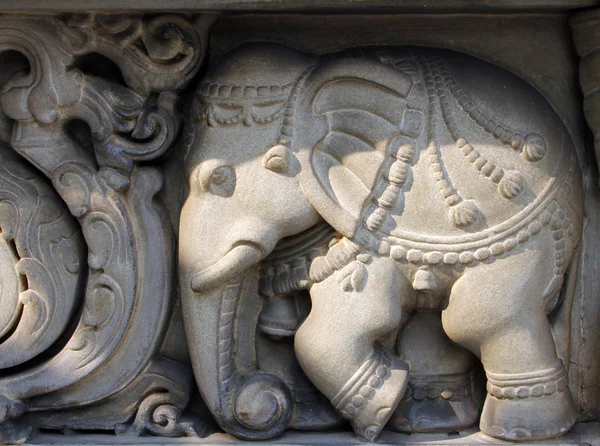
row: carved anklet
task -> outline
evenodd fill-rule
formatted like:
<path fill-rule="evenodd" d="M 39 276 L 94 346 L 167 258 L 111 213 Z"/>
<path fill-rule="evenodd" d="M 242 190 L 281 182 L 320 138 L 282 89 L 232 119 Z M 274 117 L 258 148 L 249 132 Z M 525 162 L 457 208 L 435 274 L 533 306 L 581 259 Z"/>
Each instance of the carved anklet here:
<path fill-rule="evenodd" d="M 376 392 L 390 376 L 391 358 L 384 352 L 380 350 L 375 350 L 367 360 L 332 400 L 332 404 L 339 410 L 346 419 L 352 420 L 366 405 L 366 403 L 374 397 Z"/>
<path fill-rule="evenodd" d="M 489 394 L 499 399 L 522 399 L 532 397 L 548 396 L 564 390 L 568 387 L 566 372 L 561 360 L 555 367 L 537 372 L 517 374 L 499 374 L 487 373 L 487 390 Z"/>

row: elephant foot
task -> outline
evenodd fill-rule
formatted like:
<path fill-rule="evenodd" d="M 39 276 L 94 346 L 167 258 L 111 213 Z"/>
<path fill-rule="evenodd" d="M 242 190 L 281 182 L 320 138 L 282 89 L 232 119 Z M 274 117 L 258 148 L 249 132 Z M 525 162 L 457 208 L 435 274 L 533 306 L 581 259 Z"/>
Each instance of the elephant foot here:
<path fill-rule="evenodd" d="M 392 429 L 401 432 L 414 433 L 412 432 L 427 433 L 450 432 L 467 428 L 473 425 L 477 421 L 479 410 L 472 388 L 472 372 L 447 375 L 431 375 L 411 376 L 407 390 L 404 397 L 387 425 Z"/>
<path fill-rule="evenodd" d="M 400 401 L 406 387 L 408 375 L 408 365 L 401 360 L 393 359 L 381 350 L 374 352 L 342 389 L 332 400 L 335 407 L 339 410 L 343 417 L 350 422 L 356 434 L 363 437 L 369 441 L 374 441 L 386 424 Z"/>
<path fill-rule="evenodd" d="M 560 436 L 567 432 L 577 421 L 578 413 L 570 391 L 567 386 L 567 377 L 562 361 L 556 367 L 538 372 L 519 374 L 494 374 L 488 373 L 487 395 L 480 423 L 480 428 L 483 433 L 504 440 L 521 441 L 542 440 Z"/>

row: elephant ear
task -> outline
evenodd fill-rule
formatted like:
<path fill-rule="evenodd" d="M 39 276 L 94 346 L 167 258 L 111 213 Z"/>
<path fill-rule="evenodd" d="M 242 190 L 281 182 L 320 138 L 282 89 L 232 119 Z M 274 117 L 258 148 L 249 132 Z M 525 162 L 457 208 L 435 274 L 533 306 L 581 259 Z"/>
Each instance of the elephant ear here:
<path fill-rule="evenodd" d="M 297 134 L 295 144 L 302 167 L 299 177 L 304 192 L 310 202 L 331 226 L 347 237 L 354 237 L 361 220 L 361 215 L 372 196 L 372 192 L 380 178 L 380 170 L 388 155 L 388 142 L 398 133 L 415 132 L 413 118 L 406 105 L 413 83 L 409 76 L 393 68 L 375 61 L 364 59 L 345 58 L 330 61 L 315 68 L 308 77 L 298 100 L 295 114 Z"/>

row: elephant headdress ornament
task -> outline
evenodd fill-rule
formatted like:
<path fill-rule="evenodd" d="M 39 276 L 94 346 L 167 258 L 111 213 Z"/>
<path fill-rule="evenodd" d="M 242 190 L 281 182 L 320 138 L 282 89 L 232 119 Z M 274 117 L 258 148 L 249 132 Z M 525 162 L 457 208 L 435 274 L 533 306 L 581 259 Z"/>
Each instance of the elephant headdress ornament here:
<path fill-rule="evenodd" d="M 303 233 L 324 220 L 330 228 L 326 249 L 297 264 L 284 276 L 289 288 L 311 290 L 312 310 L 295 335 L 295 352 L 305 374 L 359 434 L 373 441 L 391 418 L 405 391 L 409 368 L 392 346 L 403 312 L 440 311 L 445 335 L 480 358 L 488 376 L 488 393 L 480 423 L 481 431 L 503 439 L 540 439 L 562 434 L 576 421 L 576 409 L 567 384 L 565 369 L 558 357 L 547 314 L 557 306 L 564 274 L 579 242 L 582 222 L 580 172 L 570 137 L 554 111 L 529 85 L 498 68 L 457 53 L 411 48 L 361 50 L 317 58 L 278 45 L 259 44 L 243 46 L 220 58 L 198 88 L 193 116 L 188 124 L 189 152 L 186 160 L 189 194 L 181 214 L 180 263 L 186 326 L 197 381 L 204 399 L 222 427 L 240 438 L 269 438 L 283 432 L 294 409 L 290 390 L 274 375 L 264 373 L 236 357 L 234 344 L 246 328 L 239 306 L 250 315 L 240 291 L 257 285 L 247 278 L 283 238 Z"/>

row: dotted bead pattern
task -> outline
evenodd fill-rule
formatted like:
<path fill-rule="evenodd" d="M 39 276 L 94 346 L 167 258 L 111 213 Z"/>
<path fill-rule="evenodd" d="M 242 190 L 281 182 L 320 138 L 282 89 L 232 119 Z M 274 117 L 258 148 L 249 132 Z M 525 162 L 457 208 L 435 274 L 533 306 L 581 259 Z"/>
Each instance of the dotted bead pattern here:
<path fill-rule="evenodd" d="M 227 99 L 234 98 L 260 98 L 286 96 L 290 93 L 295 83 L 290 83 L 283 85 L 261 86 L 233 86 L 216 83 L 204 83 L 199 90 L 198 95 L 202 97 Z"/>
<path fill-rule="evenodd" d="M 259 124 L 266 124 L 274 121 L 284 116 L 280 129 L 278 143 L 290 147 L 294 132 L 294 121 L 295 105 L 303 83 L 315 66 L 311 66 L 303 71 L 296 82 L 280 86 L 231 86 L 214 83 L 204 84 L 196 96 L 208 103 L 200 115 L 200 119 L 206 119 L 209 126 L 214 127 L 218 125 L 233 125 L 241 123 L 246 126 L 250 126 L 254 123 Z M 237 102 L 241 110 L 234 116 L 225 118 L 218 115 L 216 107 L 219 99 L 241 100 L 267 98 L 273 97 L 281 99 L 281 108 L 267 116 L 259 116 L 253 110 L 252 104 L 245 101 Z"/>
<path fill-rule="evenodd" d="M 523 399 L 533 397 L 548 396 L 566 389 L 568 384 L 565 370 L 562 361 L 557 367 L 537 375 L 538 376 L 530 376 L 533 374 L 513 375 L 504 375 L 500 380 L 498 375 L 494 375 L 488 374 L 487 391 L 490 394 L 499 399 Z"/>
<path fill-rule="evenodd" d="M 209 104 L 200 116 L 207 120 L 208 125 L 215 128 L 218 124 L 223 125 L 234 125 L 243 122 L 244 126 L 249 126 L 253 123 L 262 124 L 268 123 L 280 117 L 284 114 L 285 104 L 282 103 L 282 107 L 270 115 L 266 116 L 258 116 L 251 112 L 251 108 L 243 106 L 239 113 L 232 117 L 227 118 L 219 117 L 213 104 Z"/>
<path fill-rule="evenodd" d="M 382 364 L 376 368 L 375 374 L 368 379 L 367 384 L 363 385 L 357 393 L 357 394 L 352 397 L 350 401 L 341 411 L 344 417 L 354 417 L 361 407 L 366 404 L 366 402 L 374 397 L 376 390 L 380 388 L 391 373 L 390 374 L 389 368 Z"/>
<path fill-rule="evenodd" d="M 475 168 L 485 176 L 495 183 L 498 184 L 504 175 L 504 171 L 502 168 L 495 165 L 486 159 L 476 150 L 469 144 L 465 138 L 459 138 L 456 142 L 457 147 L 460 148 L 462 153 Z"/>
<path fill-rule="evenodd" d="M 411 385 L 407 389 L 404 397 L 412 397 L 414 400 L 435 399 L 441 398 L 445 400 L 451 400 L 455 401 L 464 399 L 468 393 L 467 389 L 464 387 L 433 387 L 415 386 Z"/>
<path fill-rule="evenodd" d="M 442 116 L 444 120 L 445 124 L 456 144 L 472 167 L 482 174 L 487 179 L 498 185 L 497 189 L 499 194 L 508 199 L 514 198 L 521 194 L 524 188 L 525 181 L 523 177 L 519 172 L 511 171 L 507 174 L 503 168 L 494 164 L 485 157 L 468 142 L 465 138 L 460 136 L 460 130 L 457 122 L 450 111 L 451 107 L 448 96 L 446 92 L 450 91 L 453 96 L 451 88 L 456 92 L 458 87 L 450 76 L 443 65 L 438 68 L 444 83 L 438 86 L 438 94 L 440 101 Z M 488 119 L 487 123 L 494 122 Z M 451 83 L 454 87 L 450 87 Z M 484 130 L 488 131 L 485 127 Z"/>
<path fill-rule="evenodd" d="M 458 190 L 453 185 L 444 168 L 440 155 L 434 126 L 430 123 L 429 127 L 428 142 L 428 160 L 436 183 L 445 202 L 448 207 L 455 206 L 463 201 Z M 439 97 L 444 94 L 442 80 L 432 59 L 428 57 L 422 56 L 418 58 L 428 95 L 428 103 L 430 120 L 435 114 L 435 105 Z"/>
<path fill-rule="evenodd" d="M 390 155 L 393 160 L 386 174 L 384 174 L 378 189 L 381 193 L 375 194 L 374 201 L 377 207 L 373 211 L 366 219 L 365 225 L 368 230 L 372 232 L 376 232 L 381 229 L 385 221 L 390 210 L 396 206 L 401 195 L 402 189 L 406 182 L 411 169 L 411 163 L 415 150 L 413 144 L 402 144 L 398 147 L 393 146 Z"/>
<path fill-rule="evenodd" d="M 541 135 L 533 133 L 528 133 L 525 137 L 520 133 L 512 131 L 504 124 L 495 121 L 487 116 L 471 102 L 451 76 L 446 68 L 439 58 L 435 58 L 439 68 L 441 79 L 445 87 L 456 99 L 459 105 L 469 116 L 474 121 L 486 132 L 502 142 L 503 144 L 508 145 L 514 149 L 522 152 L 525 159 L 532 162 L 541 160 L 544 156 L 546 152 L 546 143 L 544 139 Z"/>
<path fill-rule="evenodd" d="M 390 142 L 388 146 L 388 154 L 386 161 L 389 166 L 383 168 L 383 173 L 376 188 L 372 201 L 372 209 L 363 219 L 365 228 L 372 233 L 378 232 L 384 225 L 389 214 L 398 204 L 402 200 L 403 188 L 408 180 L 410 175 L 415 152 L 414 140 L 399 129 L 399 133 Z M 419 85 L 414 85 L 406 101 L 415 107 L 419 107 L 418 94 L 420 90 Z M 412 109 L 407 105 L 407 112 L 411 111 L 416 128 L 420 128 L 420 112 L 416 109 Z"/>
<path fill-rule="evenodd" d="M 567 381 L 565 377 L 562 377 L 557 380 L 548 382 L 544 384 L 539 384 L 532 386 L 506 387 L 500 387 L 487 382 L 487 389 L 488 393 L 499 399 L 523 399 L 533 397 L 537 397 L 545 395 L 548 396 L 566 389 L 567 387 Z"/>
<path fill-rule="evenodd" d="M 402 400 L 414 399 L 419 400 L 429 399 L 431 400 L 440 398 L 446 400 L 459 401 L 471 396 L 472 392 L 473 371 L 469 370 L 468 372 L 450 375 L 412 375 Z"/>
<path fill-rule="evenodd" d="M 521 230 L 514 235 L 485 247 L 474 250 L 455 252 L 427 251 L 416 249 L 408 249 L 400 245 L 393 245 L 390 249 L 390 257 L 399 262 L 406 262 L 417 265 L 435 265 L 442 264 L 453 265 L 458 263 L 464 265 L 471 265 L 478 261 L 490 260 L 505 254 L 513 250 L 520 244 L 524 244 L 541 231 L 543 227 L 552 223 L 552 234 L 555 240 L 556 260 L 554 265 L 564 267 L 564 258 L 565 254 L 563 236 L 563 226 L 568 227 L 574 226 L 563 211 L 559 211 L 558 204 L 554 201 L 534 220 L 526 228 Z M 557 275 L 563 274 L 564 270 L 556 271 Z"/>
<path fill-rule="evenodd" d="M 291 146 L 294 134 L 295 115 L 295 109 L 296 103 L 303 85 L 305 81 L 313 70 L 314 70 L 315 66 L 310 66 L 302 72 L 292 89 L 285 106 L 284 118 L 281 124 L 278 143 L 290 148 Z"/>
<path fill-rule="evenodd" d="M 377 390 L 383 386 L 385 382 L 391 375 L 392 359 L 383 351 L 378 349 L 373 352 L 369 358 L 331 401 L 334 406 L 338 409 L 345 418 L 351 421 L 355 419 L 362 410 L 367 406 L 368 402 L 374 398 Z"/>

